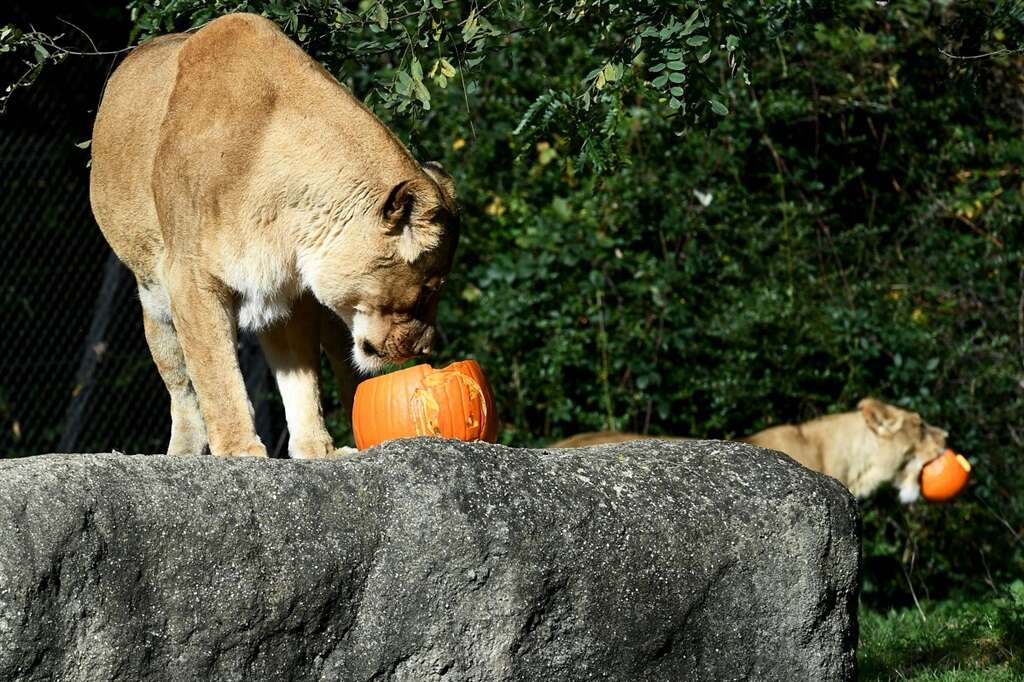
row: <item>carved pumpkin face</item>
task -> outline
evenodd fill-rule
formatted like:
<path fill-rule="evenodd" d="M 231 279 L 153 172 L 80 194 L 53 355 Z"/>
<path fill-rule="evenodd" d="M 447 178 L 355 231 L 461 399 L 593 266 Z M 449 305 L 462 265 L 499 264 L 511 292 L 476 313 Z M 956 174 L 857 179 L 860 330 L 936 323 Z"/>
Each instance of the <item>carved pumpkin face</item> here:
<path fill-rule="evenodd" d="M 357 448 L 364 449 L 392 439 L 420 436 L 435 436 L 469 441 L 476 440 L 495 442 L 498 426 L 491 390 L 482 369 L 475 360 L 456 362 L 438 371 L 424 364 L 363 381 L 357 386 L 352 420 Z"/>
<path fill-rule="evenodd" d="M 944 454 L 925 465 L 921 473 L 921 491 L 923 496 L 930 501 L 946 501 L 953 498 L 963 490 L 966 486 L 971 468 L 970 463 L 961 455 L 955 453 L 950 449 L 946 449 Z"/>

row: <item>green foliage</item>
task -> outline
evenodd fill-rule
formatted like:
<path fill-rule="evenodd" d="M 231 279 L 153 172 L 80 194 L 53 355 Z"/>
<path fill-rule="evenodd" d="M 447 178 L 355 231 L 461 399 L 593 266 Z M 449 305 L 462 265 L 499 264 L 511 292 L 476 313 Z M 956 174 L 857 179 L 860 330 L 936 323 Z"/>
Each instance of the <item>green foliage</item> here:
<path fill-rule="evenodd" d="M 860 679 L 865 680 L 914 680 L 920 682 L 992 682 L 1020 680 L 1024 673 L 1024 584 L 1017 580 L 1008 589 L 990 592 L 981 598 L 955 597 L 943 602 L 921 604 L 921 610 L 909 608 L 879 612 L 862 608 L 860 615 L 861 636 L 858 656 Z"/>
<path fill-rule="evenodd" d="M 456 85 L 467 110 L 478 94 L 483 102 L 506 87 L 520 87 L 547 75 L 547 87 L 539 92 L 520 91 L 532 99 L 531 115 L 521 118 L 515 132 L 520 152 L 546 135 L 560 134 L 585 161 L 600 170 L 620 161 L 620 147 L 613 143 L 615 123 L 624 117 L 628 100 L 646 99 L 646 106 L 681 130 L 694 125 L 711 124 L 728 113 L 724 89 L 735 81 L 750 82 L 743 62 L 748 49 L 783 34 L 791 24 L 828 14 L 831 3 L 774 2 L 765 11 L 751 3 L 665 3 L 654 0 L 564 0 L 542 4 L 520 0 L 484 4 L 436 0 L 385 2 L 362 0 L 357 7 L 321 0 L 274 1 L 260 0 L 129 0 L 138 37 L 190 29 L 228 11 L 255 11 L 274 20 L 365 97 L 386 118 L 393 114 L 423 117 L 452 85 Z"/>
<path fill-rule="evenodd" d="M 32 31 L 24 31 L 12 25 L 0 26 L 0 57 L 22 56 L 21 61 L 22 70 L 17 80 L 11 83 L 3 84 L 3 90 L 0 94 L 0 114 L 4 113 L 8 101 L 15 91 L 32 84 L 48 64 L 59 63 L 66 55 L 62 52 L 54 49 L 48 36 Z"/>

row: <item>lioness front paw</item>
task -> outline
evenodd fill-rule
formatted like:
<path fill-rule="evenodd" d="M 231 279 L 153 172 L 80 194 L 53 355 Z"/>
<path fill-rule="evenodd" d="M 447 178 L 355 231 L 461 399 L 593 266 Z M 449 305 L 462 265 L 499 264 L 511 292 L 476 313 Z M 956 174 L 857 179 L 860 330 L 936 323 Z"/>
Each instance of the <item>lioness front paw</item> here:
<path fill-rule="evenodd" d="M 238 448 L 232 448 L 231 452 L 226 454 L 227 456 L 242 457 L 267 457 L 267 452 L 265 447 L 261 442 L 257 442 Z"/>
<path fill-rule="evenodd" d="M 332 447 L 325 453 L 316 457 L 296 457 L 290 454 L 290 457 L 298 459 L 336 459 L 358 454 L 360 450 L 352 447 L 343 446 L 336 448 Z"/>
<path fill-rule="evenodd" d="M 289 457 L 293 459 L 323 459 L 331 457 L 334 451 L 333 443 L 328 439 L 315 439 L 299 441 L 293 439 L 289 443 Z"/>

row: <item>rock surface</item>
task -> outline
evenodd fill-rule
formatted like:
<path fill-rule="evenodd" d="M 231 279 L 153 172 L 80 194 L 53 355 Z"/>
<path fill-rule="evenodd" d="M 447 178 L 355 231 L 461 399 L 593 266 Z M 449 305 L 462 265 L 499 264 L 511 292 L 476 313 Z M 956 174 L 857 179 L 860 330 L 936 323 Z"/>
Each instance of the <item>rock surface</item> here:
<path fill-rule="evenodd" d="M 518 680 L 845 680 L 855 678 L 856 610 L 859 563 L 859 524 L 855 503 L 840 484 L 768 451 L 734 443 L 647 441 L 575 450 L 545 451 L 418 439 L 394 442 L 352 457 L 327 462 L 113 455 L 48 456 L 0 462 L 0 680 L 385 680 L 475 682 Z"/>

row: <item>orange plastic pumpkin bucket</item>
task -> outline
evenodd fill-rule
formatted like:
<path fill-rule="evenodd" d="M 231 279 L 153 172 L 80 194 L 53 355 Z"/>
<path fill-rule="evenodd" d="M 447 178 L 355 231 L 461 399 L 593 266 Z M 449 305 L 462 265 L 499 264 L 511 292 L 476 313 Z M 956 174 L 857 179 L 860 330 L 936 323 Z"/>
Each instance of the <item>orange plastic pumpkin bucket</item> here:
<path fill-rule="evenodd" d="M 354 401 L 352 421 L 357 448 L 364 449 L 392 439 L 419 436 L 436 436 L 467 441 L 479 440 L 494 442 L 497 436 L 498 422 L 490 386 L 480 365 L 474 359 L 453 363 L 442 369 L 435 369 L 425 363 L 363 381 L 357 387 Z"/>
<path fill-rule="evenodd" d="M 961 492 L 966 486 L 971 469 L 969 461 L 961 455 L 956 453 L 951 449 L 947 449 L 941 456 L 931 461 L 922 469 L 920 481 L 922 494 L 925 499 L 938 502 L 950 500 Z"/>

